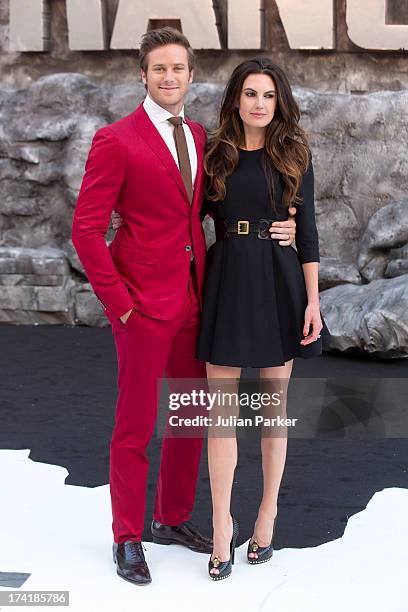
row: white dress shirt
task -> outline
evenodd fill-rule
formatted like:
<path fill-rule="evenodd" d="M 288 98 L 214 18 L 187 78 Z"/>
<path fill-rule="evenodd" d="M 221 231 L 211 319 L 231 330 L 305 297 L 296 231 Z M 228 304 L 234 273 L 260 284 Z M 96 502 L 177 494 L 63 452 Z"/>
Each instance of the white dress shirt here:
<path fill-rule="evenodd" d="M 150 119 L 162 137 L 173 157 L 178 167 L 179 167 L 177 152 L 173 134 L 174 130 L 174 126 L 167 120 L 174 116 L 155 102 L 147 95 L 143 103 L 143 106 Z M 178 116 L 183 117 L 183 127 L 186 139 L 192 175 L 192 182 L 194 187 L 197 172 L 197 154 L 194 139 L 190 129 L 184 119 L 184 105 Z"/>

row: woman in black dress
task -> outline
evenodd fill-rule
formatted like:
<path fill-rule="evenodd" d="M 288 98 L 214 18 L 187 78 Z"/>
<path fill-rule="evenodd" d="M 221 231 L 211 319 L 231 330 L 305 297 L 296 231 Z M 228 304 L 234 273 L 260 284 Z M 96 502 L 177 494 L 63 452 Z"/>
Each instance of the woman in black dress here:
<path fill-rule="evenodd" d="M 218 390 L 222 380 L 231 392 L 231 380 L 237 387 L 242 367 L 258 367 L 264 390 L 284 389 L 280 411 L 284 416 L 287 384 L 290 377 L 294 357 L 309 357 L 322 354 L 321 331 L 324 326 L 320 312 L 318 288 L 319 246 L 314 211 L 314 175 L 307 135 L 299 125 L 300 111 L 293 97 L 290 85 L 282 69 L 265 57 L 244 62 L 235 69 L 226 87 L 220 114 L 220 126 L 209 140 L 204 164 L 207 175 L 207 199 L 204 213 L 209 212 L 214 219 L 217 240 L 208 250 L 201 329 L 196 357 L 207 362 L 207 373 L 210 389 Z M 208 439 L 208 456 L 213 508 L 214 548 L 209 563 L 209 575 L 214 581 L 230 576 L 238 527 L 230 512 L 231 491 L 237 458 L 237 446 L 234 428 L 224 429 L 221 434 L 211 427 Z M 285 429 L 282 434 L 262 436 L 263 495 L 247 553 L 248 563 L 256 564 L 269 560 L 273 553 L 272 541 L 277 509 L 278 494 L 286 457 L 287 438 Z M 281 246 L 277 240 L 271 239 L 270 227 L 271 221 L 287 219 L 289 206 L 296 206 L 296 248 Z M 213 409 L 211 416 L 215 423 L 216 415 Z"/>

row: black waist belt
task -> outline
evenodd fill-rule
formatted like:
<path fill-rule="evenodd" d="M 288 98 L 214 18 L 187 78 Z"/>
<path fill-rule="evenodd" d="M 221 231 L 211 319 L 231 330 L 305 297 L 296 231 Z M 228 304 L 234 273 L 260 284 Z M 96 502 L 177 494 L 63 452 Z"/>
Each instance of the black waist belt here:
<path fill-rule="evenodd" d="M 215 232 L 217 241 L 227 239 L 229 234 L 235 234 L 241 236 L 246 236 L 250 234 L 257 234 L 257 237 L 261 239 L 271 239 L 271 234 L 269 231 L 271 224 L 275 219 L 260 219 L 256 221 L 248 220 L 229 221 L 220 219 L 215 219 Z"/>

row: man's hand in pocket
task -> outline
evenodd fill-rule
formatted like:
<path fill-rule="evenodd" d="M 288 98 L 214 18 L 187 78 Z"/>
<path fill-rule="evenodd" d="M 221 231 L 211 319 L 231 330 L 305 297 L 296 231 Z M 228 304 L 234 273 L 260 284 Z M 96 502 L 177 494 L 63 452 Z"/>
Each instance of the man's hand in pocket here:
<path fill-rule="evenodd" d="M 131 313 L 133 309 L 133 308 L 121 316 L 119 317 L 122 322 L 123 323 L 125 324 Z"/>

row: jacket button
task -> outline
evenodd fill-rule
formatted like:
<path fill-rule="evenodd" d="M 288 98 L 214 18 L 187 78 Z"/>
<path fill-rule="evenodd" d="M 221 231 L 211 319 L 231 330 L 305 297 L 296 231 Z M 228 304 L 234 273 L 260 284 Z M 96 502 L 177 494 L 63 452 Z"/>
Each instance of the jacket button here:
<path fill-rule="evenodd" d="M 190 245 L 186 245 L 185 248 L 186 251 L 191 251 L 192 247 Z"/>

